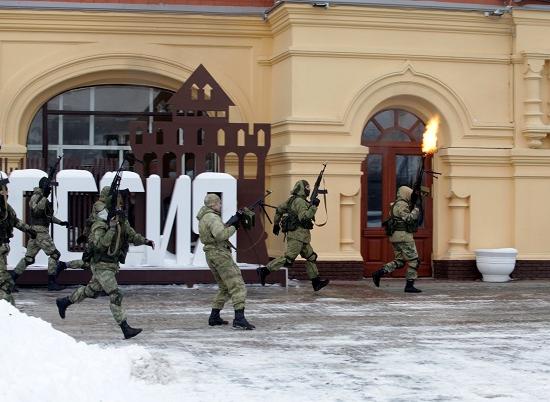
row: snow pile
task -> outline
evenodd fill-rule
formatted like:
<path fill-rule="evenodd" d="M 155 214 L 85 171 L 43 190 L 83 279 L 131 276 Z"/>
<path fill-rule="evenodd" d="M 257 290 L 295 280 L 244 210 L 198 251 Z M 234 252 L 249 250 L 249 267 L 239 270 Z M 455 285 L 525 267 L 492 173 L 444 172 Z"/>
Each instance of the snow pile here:
<path fill-rule="evenodd" d="M 132 383 L 138 382 L 166 384 L 173 379 L 165 361 L 153 358 L 145 348 L 134 345 L 129 345 L 121 348 L 105 347 L 78 342 L 71 337 L 54 329 L 49 323 L 22 313 L 5 301 L 0 301 L 0 343 L 2 347 L 1 359 L 4 369 L 0 379 L 0 401 L 22 401 L 111 401 L 132 400 L 140 392 L 129 392 Z"/>

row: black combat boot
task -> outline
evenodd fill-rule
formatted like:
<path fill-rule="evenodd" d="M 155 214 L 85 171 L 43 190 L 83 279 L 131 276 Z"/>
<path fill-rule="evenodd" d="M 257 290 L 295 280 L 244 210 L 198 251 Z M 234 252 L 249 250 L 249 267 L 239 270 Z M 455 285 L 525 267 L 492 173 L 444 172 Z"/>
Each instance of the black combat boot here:
<path fill-rule="evenodd" d="M 329 280 L 327 279 L 321 279 L 320 277 L 316 277 L 311 280 L 314 291 L 318 291 L 329 284 Z"/>
<path fill-rule="evenodd" d="M 228 321 L 223 320 L 220 316 L 220 309 L 212 309 L 210 316 L 208 320 L 208 324 L 211 326 L 223 325 L 227 325 Z"/>
<path fill-rule="evenodd" d="M 376 287 L 379 287 L 381 278 L 386 274 L 386 271 L 382 268 L 372 273 L 372 278 L 374 283 Z"/>
<path fill-rule="evenodd" d="M 16 282 L 17 278 L 21 275 L 17 274 L 13 269 L 13 271 L 9 271 L 9 273 L 12 278 L 14 284 L 12 289 L 11 290 L 12 293 L 16 293 L 20 291 L 19 290 L 16 285 Z"/>
<path fill-rule="evenodd" d="M 125 320 L 121 322 L 120 326 L 122 331 L 124 335 L 124 338 L 127 339 L 131 338 L 139 334 L 143 330 L 140 328 L 133 328 L 128 325 L 126 320 Z"/>
<path fill-rule="evenodd" d="M 50 275 L 48 275 L 48 291 L 57 291 L 65 289 L 65 286 L 59 285 L 56 280 L 56 275 L 54 274 Z"/>
<path fill-rule="evenodd" d="M 266 280 L 266 278 L 270 273 L 269 269 L 266 267 L 258 267 L 256 270 L 262 286 L 265 286 Z"/>
<path fill-rule="evenodd" d="M 251 330 L 255 329 L 255 326 L 249 323 L 246 319 L 244 315 L 244 309 L 239 309 L 241 310 L 235 310 L 235 317 L 233 321 L 233 327 L 237 329 L 240 329 Z"/>
<path fill-rule="evenodd" d="M 74 304 L 70 301 L 69 297 L 64 297 L 60 298 L 56 298 L 56 304 L 57 305 L 59 314 L 62 319 L 66 319 L 65 318 L 66 309 L 72 304 Z"/>
<path fill-rule="evenodd" d="M 404 291 L 404 292 L 413 293 L 421 293 L 422 291 L 422 290 L 415 288 L 414 285 L 415 280 L 414 279 L 410 279 L 406 281 L 406 285 Z"/>
<path fill-rule="evenodd" d="M 67 269 L 67 265 L 66 263 L 62 261 L 58 261 L 56 267 L 56 275 L 55 273 L 56 278 L 58 277 L 60 273 Z"/>

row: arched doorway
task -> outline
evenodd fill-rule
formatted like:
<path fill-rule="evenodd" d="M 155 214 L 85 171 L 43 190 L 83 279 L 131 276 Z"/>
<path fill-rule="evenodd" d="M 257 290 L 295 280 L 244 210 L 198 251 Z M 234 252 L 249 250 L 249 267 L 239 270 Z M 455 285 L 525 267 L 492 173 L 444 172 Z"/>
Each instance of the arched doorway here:
<path fill-rule="evenodd" d="M 373 116 L 364 128 L 361 139 L 362 145 L 369 146 L 369 155 L 363 163 L 362 191 L 361 250 L 365 265 L 365 277 L 380 268 L 383 264 L 393 259 L 393 251 L 381 225 L 383 219 L 389 215 L 389 205 L 395 198 L 397 188 L 402 185 L 411 186 L 415 179 L 422 159 L 421 145 L 425 124 L 419 117 L 405 110 L 399 109 L 385 109 Z M 415 235 L 415 239 L 419 255 L 422 261 L 418 272 L 420 276 L 431 276 L 432 232 L 432 200 L 428 196 L 424 200 L 425 213 L 423 223 Z M 425 175 L 423 185 L 430 187 L 432 179 Z M 405 270 L 396 270 L 393 276 L 404 276 Z M 426 159 L 425 163 L 428 170 L 432 160 Z"/>

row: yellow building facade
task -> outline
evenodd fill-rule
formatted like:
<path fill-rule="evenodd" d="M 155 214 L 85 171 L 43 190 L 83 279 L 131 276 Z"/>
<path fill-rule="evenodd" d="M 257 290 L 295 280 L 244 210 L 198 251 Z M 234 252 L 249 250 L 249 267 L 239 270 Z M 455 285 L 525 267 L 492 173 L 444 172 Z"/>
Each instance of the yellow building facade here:
<path fill-rule="evenodd" d="M 382 239 L 365 247 L 365 238 L 369 236 L 366 214 L 368 199 L 364 186 L 369 147 L 365 146 L 365 127 L 380 111 L 395 110 L 409 112 L 425 123 L 433 116 L 440 116 L 439 148 L 432 161 L 432 169 L 443 174 L 432 186 L 427 254 L 421 257 L 433 269 L 424 275 L 445 278 L 472 277 L 475 248 L 515 247 L 518 251 L 518 277 L 550 277 L 550 242 L 546 235 L 550 222 L 545 205 L 550 193 L 550 46 L 550 8 L 512 9 L 500 16 L 492 16 L 479 10 L 437 9 L 337 5 L 326 7 L 281 2 L 263 15 L 109 11 L 0 8 L 0 155 L 12 169 L 27 153 L 27 139 L 32 120 L 41 106 L 59 94 L 80 87 L 110 84 L 144 85 L 176 91 L 198 65 L 203 64 L 233 101 L 230 121 L 271 123 L 271 145 L 266 164 L 266 188 L 273 190 L 271 205 L 285 200 L 295 181 L 304 178 L 314 182 L 323 162 L 327 162 L 326 177 L 328 224 L 313 231 L 313 241 L 322 274 L 324 267 L 338 277 L 338 269 L 363 274 L 366 261 L 382 261 L 387 252 L 371 259 L 371 253 L 388 248 Z M 284 242 L 270 234 L 267 247 L 271 256 L 282 254 Z M 318 222 L 326 218 L 321 206 Z"/>

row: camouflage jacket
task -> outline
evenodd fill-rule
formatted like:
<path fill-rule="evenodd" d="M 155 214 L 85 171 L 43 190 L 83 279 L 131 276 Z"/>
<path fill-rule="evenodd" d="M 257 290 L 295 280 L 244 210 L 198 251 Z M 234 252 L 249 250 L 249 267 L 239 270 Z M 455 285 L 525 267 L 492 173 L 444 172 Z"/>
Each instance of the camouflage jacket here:
<path fill-rule="evenodd" d="M 117 263 L 124 260 L 130 244 L 138 246 L 145 244 L 147 239 L 135 231 L 126 220 L 120 222 L 114 227 L 110 228 L 108 224 L 103 219 L 97 219 L 93 224 L 91 228 L 91 232 L 89 240 L 91 248 L 92 262 L 98 262 Z"/>
<path fill-rule="evenodd" d="M 59 224 L 62 222 L 53 215 L 53 206 L 50 200 L 44 196 L 43 190 L 38 187 L 35 187 L 29 203 L 31 219 L 30 219 L 32 227 L 39 232 L 47 231 L 50 223 Z"/>
<path fill-rule="evenodd" d="M 317 208 L 315 205 L 310 205 L 306 198 L 305 189 L 301 180 L 295 184 L 295 185 L 292 191 L 292 196 L 278 206 L 275 213 L 274 222 L 279 223 L 285 214 L 291 213 L 294 214 L 301 223 L 295 230 L 289 231 L 286 234 L 287 237 L 293 239 L 306 243 L 310 243 L 311 239 L 310 229 L 305 227 L 313 227 L 313 223 Z"/>
<path fill-rule="evenodd" d="M 219 213 L 215 211 L 211 208 L 204 205 L 199 211 L 196 218 L 199 220 L 199 236 L 201 241 L 204 245 L 205 252 L 216 249 L 221 250 L 227 250 L 232 246 L 228 239 L 236 232 L 236 228 L 233 226 L 226 227 L 223 222 Z"/>
<path fill-rule="evenodd" d="M 9 243 L 9 239 L 13 236 L 13 229 L 14 227 L 24 232 L 28 231 L 31 227 L 18 219 L 16 214 L 12 207 L 8 204 L 6 204 L 7 208 L 0 208 L 0 243 Z"/>
<path fill-rule="evenodd" d="M 396 201 L 390 205 L 390 208 L 392 216 L 406 224 L 415 224 L 419 217 L 419 210 L 416 206 L 411 212 L 409 204 L 412 192 L 411 188 L 404 186 L 402 186 L 398 189 Z M 389 239 L 391 243 L 400 242 L 410 242 L 414 241 L 413 236 L 413 232 L 409 232 L 404 230 L 396 230 Z"/>

